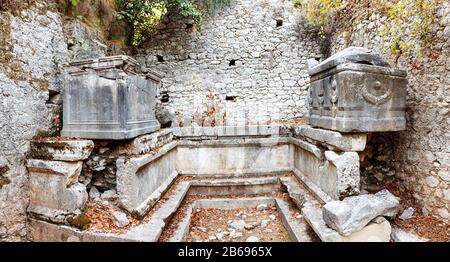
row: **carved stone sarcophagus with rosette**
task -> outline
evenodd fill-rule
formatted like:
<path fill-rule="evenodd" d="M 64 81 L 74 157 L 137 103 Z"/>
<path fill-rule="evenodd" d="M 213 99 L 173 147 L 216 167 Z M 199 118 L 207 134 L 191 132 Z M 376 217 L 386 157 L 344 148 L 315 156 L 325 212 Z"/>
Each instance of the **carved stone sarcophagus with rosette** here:
<path fill-rule="evenodd" d="M 67 75 L 67 85 L 64 91 L 63 100 L 63 125 L 62 136 L 71 137 L 97 139 L 128 139 L 143 134 L 152 132 L 159 129 L 160 125 L 155 116 L 156 99 L 160 83 L 160 77 L 156 74 L 149 74 L 145 77 L 136 74 L 133 69 L 138 64 L 135 60 L 127 56 L 115 56 L 79 61 L 71 63 L 66 67 Z"/>
<path fill-rule="evenodd" d="M 405 70 L 392 68 L 379 55 L 375 54 L 364 48 L 350 47 L 332 56 L 320 63 L 314 60 L 308 60 L 308 70 L 311 80 L 309 92 L 309 125 L 344 132 L 376 132 L 405 130 L 406 125 L 405 116 L 406 89 L 407 83 Z"/>

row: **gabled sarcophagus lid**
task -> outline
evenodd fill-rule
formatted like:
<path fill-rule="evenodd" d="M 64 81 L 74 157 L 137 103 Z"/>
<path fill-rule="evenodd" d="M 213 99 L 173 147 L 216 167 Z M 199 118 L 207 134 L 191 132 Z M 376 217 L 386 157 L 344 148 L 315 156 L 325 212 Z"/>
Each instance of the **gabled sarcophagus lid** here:
<path fill-rule="evenodd" d="M 407 86 L 406 74 L 404 70 L 393 68 L 379 55 L 367 49 L 358 47 L 350 47 L 332 56 L 320 63 L 314 60 L 308 60 L 308 70 L 311 80 L 309 95 L 309 125 L 344 132 L 376 132 L 404 130 L 406 126 L 405 117 L 406 85 Z"/>

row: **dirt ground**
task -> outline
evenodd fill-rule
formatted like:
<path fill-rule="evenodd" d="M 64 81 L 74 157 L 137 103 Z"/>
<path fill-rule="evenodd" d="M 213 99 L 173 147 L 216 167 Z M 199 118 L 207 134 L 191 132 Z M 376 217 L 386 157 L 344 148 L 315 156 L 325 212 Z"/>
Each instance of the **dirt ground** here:
<path fill-rule="evenodd" d="M 217 242 L 221 241 L 228 242 L 244 242 L 250 237 L 255 237 L 262 242 L 288 242 L 292 241 L 291 237 L 282 222 L 281 217 L 275 206 L 270 206 L 265 209 L 260 211 L 255 208 L 249 208 L 225 210 L 213 208 L 207 209 L 198 209 L 194 211 L 187 240 L 189 242 L 205 241 L 210 242 Z M 237 221 L 245 221 L 245 228 L 239 230 L 233 228 L 232 223 Z M 223 238 L 219 237 L 223 234 Z"/>

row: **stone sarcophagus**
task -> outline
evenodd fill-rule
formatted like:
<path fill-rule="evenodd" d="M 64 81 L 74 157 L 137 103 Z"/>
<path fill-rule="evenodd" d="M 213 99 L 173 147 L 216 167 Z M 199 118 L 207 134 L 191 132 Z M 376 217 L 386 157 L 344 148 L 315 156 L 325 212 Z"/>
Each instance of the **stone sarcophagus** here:
<path fill-rule="evenodd" d="M 376 132 L 405 130 L 406 124 L 405 115 L 406 88 L 407 84 L 406 71 L 389 67 L 388 63 L 379 56 L 364 48 L 350 47 L 332 56 L 320 63 L 314 60 L 308 60 L 308 70 L 311 80 L 309 95 L 309 125 L 344 132 Z"/>
<path fill-rule="evenodd" d="M 132 138 L 142 134 L 149 133 L 159 129 L 160 125 L 155 116 L 156 99 L 160 85 L 160 76 L 156 74 L 150 74 L 145 77 L 135 74 L 133 68 L 138 64 L 135 60 L 127 56 L 114 56 L 73 62 L 66 66 L 67 78 L 67 85 L 64 91 L 63 100 L 63 129 L 61 135 L 67 137 L 98 139 L 111 139 L 115 140 Z"/>

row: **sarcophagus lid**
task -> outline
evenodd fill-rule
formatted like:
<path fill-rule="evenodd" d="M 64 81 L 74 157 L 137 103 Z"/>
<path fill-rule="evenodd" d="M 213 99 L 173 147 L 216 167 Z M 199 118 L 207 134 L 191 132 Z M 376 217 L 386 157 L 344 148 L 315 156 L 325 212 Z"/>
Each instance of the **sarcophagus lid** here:
<path fill-rule="evenodd" d="M 375 132 L 404 130 L 406 126 L 405 115 L 406 88 L 407 83 L 405 70 L 390 67 L 388 63 L 379 55 L 364 48 L 350 47 L 332 56 L 320 63 L 314 60 L 308 60 L 308 70 L 311 80 L 309 92 L 309 125 L 344 132 Z"/>
<path fill-rule="evenodd" d="M 134 68 L 139 64 L 132 58 L 123 55 L 72 62 L 66 66 L 67 78 L 63 98 L 63 125 L 62 136 L 71 137 L 97 139 L 129 139 L 139 135 L 149 133 L 159 129 L 160 125 L 155 116 L 156 99 L 161 83 L 161 76 L 156 73 L 152 73 L 145 77 L 135 73 Z"/>

